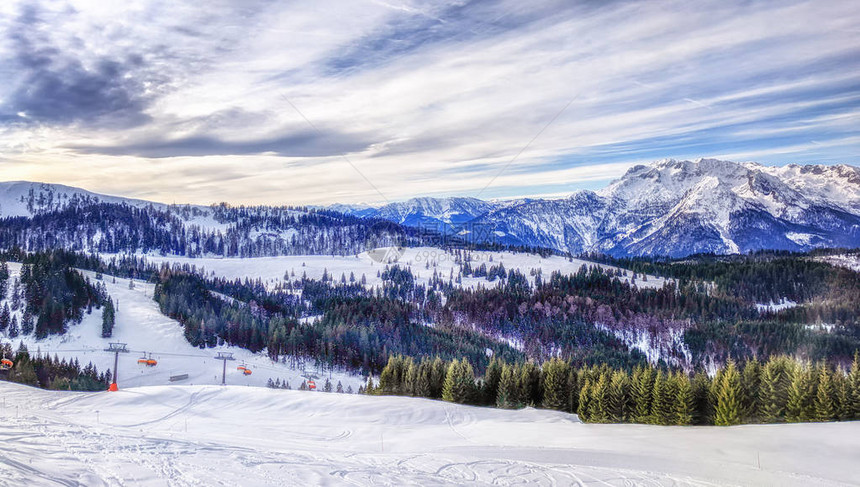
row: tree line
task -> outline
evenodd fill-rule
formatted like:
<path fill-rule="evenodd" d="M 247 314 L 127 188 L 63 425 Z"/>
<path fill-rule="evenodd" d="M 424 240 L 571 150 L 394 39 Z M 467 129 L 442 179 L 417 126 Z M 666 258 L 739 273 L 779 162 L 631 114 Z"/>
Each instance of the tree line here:
<path fill-rule="evenodd" d="M 712 376 L 701 372 L 692 374 L 644 365 L 628 369 L 618 369 L 603 365 L 577 367 L 556 357 L 540 365 L 532 361 L 509 363 L 493 358 L 481 379 L 477 379 L 469 360 L 444 361 L 440 358 L 416 360 L 402 356 L 391 356 L 376 383 L 369 379 L 365 392 L 369 394 L 414 396 L 465 404 L 512 409 L 530 406 L 576 413 L 582 421 L 600 423 L 642 423 L 664 425 L 733 425 L 745 423 L 763 423 L 860 420 L 860 351 L 848 369 L 824 362 L 812 363 L 799 361 L 785 356 L 774 356 L 764 363 L 752 359 L 741 366 L 730 360 Z"/>
<path fill-rule="evenodd" d="M 0 373 L 0 379 L 46 389 L 81 391 L 101 391 L 107 388 L 111 380 L 111 371 L 100 373 L 92 363 L 82 367 L 77 359 L 69 360 L 43 355 L 31 356 L 26 346 L 22 342 L 17 351 L 13 353 L 11 345 L 7 343 L 0 345 L 0 356 L 10 358 L 14 364 L 12 368 Z"/>

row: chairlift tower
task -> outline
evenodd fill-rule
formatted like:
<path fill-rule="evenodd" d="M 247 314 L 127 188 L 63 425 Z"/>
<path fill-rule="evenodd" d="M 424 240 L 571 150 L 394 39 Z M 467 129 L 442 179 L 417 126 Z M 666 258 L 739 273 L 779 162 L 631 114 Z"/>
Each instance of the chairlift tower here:
<path fill-rule="evenodd" d="M 229 352 L 217 352 L 215 359 L 223 361 L 222 378 L 222 385 L 226 385 L 226 363 L 229 359 L 231 361 L 236 359 L 233 357 L 233 353 Z"/>
<path fill-rule="evenodd" d="M 112 382 L 109 388 L 110 391 L 117 391 L 118 389 L 117 381 L 118 373 L 118 359 L 119 353 L 128 353 L 127 344 L 125 343 L 111 342 L 113 343 L 109 343 L 109 347 L 104 350 L 108 352 L 113 352 L 115 355 L 115 360 L 113 372 Z"/>

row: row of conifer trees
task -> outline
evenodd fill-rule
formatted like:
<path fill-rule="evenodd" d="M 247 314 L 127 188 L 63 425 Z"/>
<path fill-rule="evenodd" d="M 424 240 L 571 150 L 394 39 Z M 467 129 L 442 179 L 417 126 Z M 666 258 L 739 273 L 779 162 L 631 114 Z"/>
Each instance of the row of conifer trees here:
<path fill-rule="evenodd" d="M 556 357 L 539 366 L 532 361 L 510 364 L 492 358 L 483 378 L 476 380 L 472 366 L 465 360 L 444 361 L 438 358 L 416 361 L 409 357 L 391 356 L 376 385 L 368 380 L 366 393 L 418 396 L 465 404 L 513 408 L 531 406 L 577 413 L 584 422 L 626 422 L 668 425 L 765 423 L 849 420 L 860 419 L 860 352 L 849 369 L 825 363 L 810 364 L 784 356 L 773 357 L 763 363 L 752 359 L 740 366 L 731 361 L 711 375 L 701 372 L 691 374 L 647 366 L 638 366 L 630 371 L 607 366 L 575 367 Z"/>

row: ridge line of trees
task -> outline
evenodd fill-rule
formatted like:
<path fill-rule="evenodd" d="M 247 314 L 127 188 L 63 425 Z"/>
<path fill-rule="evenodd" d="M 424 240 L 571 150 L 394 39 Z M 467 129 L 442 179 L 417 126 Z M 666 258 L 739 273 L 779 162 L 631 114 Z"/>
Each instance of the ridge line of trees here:
<path fill-rule="evenodd" d="M 458 359 L 448 362 L 437 357 L 418 360 L 398 355 L 391 356 L 376 385 L 370 378 L 364 390 L 366 394 L 414 396 L 472 405 L 514 409 L 530 406 L 575 413 L 585 422 L 602 423 L 641 423 L 663 425 L 734 425 L 748 423 L 765 423 L 860 420 L 860 351 L 857 351 L 851 366 L 847 369 L 824 362 L 812 363 L 799 361 L 785 356 L 775 356 L 763 363 L 753 359 L 740 366 L 730 360 L 711 377 L 703 372 L 692 374 L 644 365 L 629 370 L 612 368 L 606 365 L 577 368 L 557 357 L 538 365 L 532 361 L 513 363 L 492 359 L 483 377 L 477 380 L 469 361 Z"/>

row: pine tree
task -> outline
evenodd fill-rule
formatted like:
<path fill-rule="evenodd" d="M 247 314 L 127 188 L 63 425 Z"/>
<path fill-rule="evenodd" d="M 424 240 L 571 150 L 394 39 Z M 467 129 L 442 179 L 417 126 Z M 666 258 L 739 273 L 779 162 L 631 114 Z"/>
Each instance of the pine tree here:
<path fill-rule="evenodd" d="M 836 408 L 834 402 L 835 393 L 830 372 L 823 366 L 818 376 L 818 382 L 816 394 L 814 402 L 814 416 L 817 421 L 831 421 L 836 419 Z"/>
<path fill-rule="evenodd" d="M 418 368 L 413 359 L 410 357 L 406 359 L 404 366 L 405 367 L 403 379 L 403 384 L 401 394 L 413 396 L 417 395 L 416 391 L 419 380 L 418 379 Z"/>
<path fill-rule="evenodd" d="M 790 386 L 792 363 L 787 357 L 772 357 L 763 368 L 762 374 L 760 400 L 759 406 L 761 418 L 767 422 L 775 422 L 785 420 L 786 406 L 788 399 L 788 391 Z"/>
<path fill-rule="evenodd" d="M 606 372 L 601 372 L 593 383 L 590 389 L 591 398 L 590 399 L 588 416 L 590 421 L 595 422 L 608 422 L 609 396 L 609 374 Z"/>
<path fill-rule="evenodd" d="M 741 416 L 743 411 L 741 378 L 733 361 L 729 360 L 721 375 L 716 390 L 715 413 L 714 421 L 716 425 L 721 426 L 740 424 L 741 420 Z"/>
<path fill-rule="evenodd" d="M 848 397 L 848 404 L 847 410 L 849 415 L 848 419 L 855 420 L 860 419 L 860 351 L 856 351 L 855 353 L 853 362 L 847 380 L 847 387 L 849 392 Z"/>
<path fill-rule="evenodd" d="M 614 422 L 623 422 L 627 420 L 629 411 L 629 397 L 628 393 L 629 387 L 629 379 L 627 373 L 622 370 L 616 370 L 612 375 L 609 383 L 608 396 L 608 420 Z"/>
<path fill-rule="evenodd" d="M 675 378 L 676 388 L 676 396 L 674 404 L 674 424 L 681 425 L 689 425 L 693 423 L 696 409 L 696 398 L 694 394 L 693 385 L 688 375 L 679 372 Z"/>
<path fill-rule="evenodd" d="M 814 412 L 813 408 L 815 393 L 814 395 L 813 374 L 811 368 L 797 363 L 793 368 L 791 381 L 788 392 L 788 399 L 786 405 L 786 419 L 790 422 L 801 422 L 808 421 L 814 417 Z"/>
<path fill-rule="evenodd" d="M 34 330 L 34 322 L 33 317 L 30 313 L 25 312 L 21 321 L 21 332 L 26 336 L 32 334 Z"/>
<path fill-rule="evenodd" d="M 670 424 L 674 418 L 674 396 L 670 379 L 662 370 L 658 370 L 653 386 L 650 416 L 650 422 L 663 425 Z"/>
<path fill-rule="evenodd" d="M 328 379 L 326 379 L 326 380 L 323 391 L 326 392 L 332 392 L 333 388 L 331 381 Z"/>
<path fill-rule="evenodd" d="M 493 357 L 487 367 L 484 377 L 482 391 L 483 403 L 489 405 L 496 405 L 499 393 L 499 385 L 501 378 L 502 371 L 504 367 L 502 362 L 495 357 Z"/>
<path fill-rule="evenodd" d="M 569 399 L 568 406 L 569 407 L 568 411 L 572 413 L 576 413 L 578 409 L 579 393 L 579 373 L 571 367 L 568 377 L 568 395 Z"/>
<path fill-rule="evenodd" d="M 10 309 L 8 303 L 4 303 L 2 310 L 0 313 L 0 332 L 6 331 L 11 323 L 11 318 Z"/>
<path fill-rule="evenodd" d="M 692 387 L 695 404 L 694 422 L 697 424 L 712 424 L 713 414 L 713 403 L 711 399 L 710 391 L 712 386 L 710 378 L 703 372 L 698 372 L 694 377 L 692 383 Z"/>
<path fill-rule="evenodd" d="M 845 421 L 850 419 L 850 392 L 848 379 L 841 369 L 838 369 L 830 376 L 833 383 L 834 396 L 835 420 Z"/>
<path fill-rule="evenodd" d="M 517 395 L 517 381 L 514 374 L 513 366 L 505 364 L 503 364 L 499 382 L 496 403 L 497 407 L 506 409 L 510 409 L 519 407 L 519 401 Z"/>
<path fill-rule="evenodd" d="M 442 391 L 444 386 L 444 382 L 447 375 L 447 366 L 441 358 L 435 357 L 433 361 L 430 376 L 430 382 L 431 398 L 435 398 L 438 399 L 442 397 Z"/>
<path fill-rule="evenodd" d="M 570 371 L 569 365 L 565 362 L 557 358 L 553 358 L 543 366 L 543 406 L 548 409 L 567 410 L 569 406 L 568 400 L 569 400 L 568 382 Z"/>
<path fill-rule="evenodd" d="M 424 358 L 418 366 L 416 381 L 414 385 L 414 394 L 419 397 L 432 397 L 431 385 L 432 363 L 425 359 Z"/>
<path fill-rule="evenodd" d="M 592 379 L 589 377 L 584 377 L 580 391 L 578 402 L 578 408 L 577 413 L 581 421 L 586 422 L 591 422 L 592 400 Z"/>
<path fill-rule="evenodd" d="M 469 403 L 474 400 L 475 388 L 475 382 L 474 373 L 471 365 L 464 359 L 462 360 L 456 359 L 449 365 L 443 388 L 442 399 L 449 402 L 454 402 L 462 404 Z"/>
<path fill-rule="evenodd" d="M 632 421 L 643 423 L 648 422 L 651 412 L 651 403 L 654 375 L 654 371 L 649 367 L 644 367 L 638 366 L 634 371 L 632 379 L 632 389 L 631 393 L 632 411 Z"/>
<path fill-rule="evenodd" d="M 18 326 L 17 320 L 13 318 L 10 323 L 8 329 L 7 334 L 9 338 L 15 338 L 19 336 L 20 332 L 20 330 Z"/>
<path fill-rule="evenodd" d="M 757 360 L 753 359 L 746 363 L 743 369 L 742 378 L 744 417 L 751 418 L 758 418 L 760 414 L 760 397 L 762 369 L 760 364 Z"/>
<path fill-rule="evenodd" d="M 521 397 L 524 404 L 532 406 L 540 405 L 542 401 L 542 388 L 541 369 L 531 360 L 521 364 L 519 368 L 519 385 Z"/>
<path fill-rule="evenodd" d="M 34 366 L 31 361 L 27 360 L 20 363 L 16 363 L 15 379 L 14 380 L 19 383 L 38 387 L 40 384 Z"/>
<path fill-rule="evenodd" d="M 342 384 L 341 381 L 338 381 L 336 388 L 336 392 L 339 393 L 344 393 L 344 389 Z"/>
<path fill-rule="evenodd" d="M 115 322 L 115 310 L 114 305 L 112 299 L 108 298 L 108 299 L 104 305 L 102 312 L 102 338 L 108 338 L 112 336 L 112 332 Z"/>
<path fill-rule="evenodd" d="M 389 357 L 387 365 L 383 369 L 380 375 L 379 384 L 379 391 L 383 394 L 401 394 L 403 390 L 404 362 L 402 357 L 398 355 L 393 355 Z"/>

